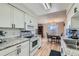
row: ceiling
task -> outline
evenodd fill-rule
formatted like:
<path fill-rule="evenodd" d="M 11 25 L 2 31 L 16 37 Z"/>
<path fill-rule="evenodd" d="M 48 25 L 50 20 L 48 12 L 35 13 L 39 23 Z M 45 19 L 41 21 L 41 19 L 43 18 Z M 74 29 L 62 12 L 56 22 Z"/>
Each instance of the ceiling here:
<path fill-rule="evenodd" d="M 69 3 L 51 3 L 51 8 L 47 10 L 44 8 L 43 3 L 24 3 L 23 5 L 36 15 L 39 16 L 51 13 L 55 12 L 62 11 L 66 10 L 69 5 Z"/>

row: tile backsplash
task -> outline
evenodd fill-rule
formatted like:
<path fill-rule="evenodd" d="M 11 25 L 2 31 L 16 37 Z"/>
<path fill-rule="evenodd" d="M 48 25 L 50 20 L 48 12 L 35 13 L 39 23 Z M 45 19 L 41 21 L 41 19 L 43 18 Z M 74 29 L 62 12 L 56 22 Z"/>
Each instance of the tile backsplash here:
<path fill-rule="evenodd" d="M 5 36 L 8 37 L 19 36 L 20 34 L 20 29 L 10 29 L 8 28 L 4 29 L 0 28 L 0 31 L 2 31 L 6 32 Z"/>

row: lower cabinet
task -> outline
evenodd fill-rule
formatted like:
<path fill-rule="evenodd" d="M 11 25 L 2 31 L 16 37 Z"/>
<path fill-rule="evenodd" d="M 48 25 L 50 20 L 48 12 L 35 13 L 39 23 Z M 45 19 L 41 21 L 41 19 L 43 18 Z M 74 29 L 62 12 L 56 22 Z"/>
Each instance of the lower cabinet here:
<path fill-rule="evenodd" d="M 14 46 L 1 51 L 0 52 L 0 56 L 29 56 L 29 41 L 25 41 L 27 42 L 24 42 L 20 44 Z"/>
<path fill-rule="evenodd" d="M 9 53 L 10 54 L 4 55 L 7 56 L 17 56 L 17 50 L 14 51 Z"/>
<path fill-rule="evenodd" d="M 19 56 L 29 56 L 29 41 L 26 42 L 21 44 L 21 50 L 19 54 Z"/>

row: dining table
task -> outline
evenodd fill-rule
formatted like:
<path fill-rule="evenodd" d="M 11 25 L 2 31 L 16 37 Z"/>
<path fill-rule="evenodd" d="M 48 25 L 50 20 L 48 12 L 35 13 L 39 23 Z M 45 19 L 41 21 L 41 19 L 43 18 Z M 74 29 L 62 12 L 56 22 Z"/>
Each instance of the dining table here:
<path fill-rule="evenodd" d="M 48 42 L 50 38 L 51 44 L 52 42 L 59 43 L 61 39 L 61 36 L 57 35 L 48 35 Z"/>

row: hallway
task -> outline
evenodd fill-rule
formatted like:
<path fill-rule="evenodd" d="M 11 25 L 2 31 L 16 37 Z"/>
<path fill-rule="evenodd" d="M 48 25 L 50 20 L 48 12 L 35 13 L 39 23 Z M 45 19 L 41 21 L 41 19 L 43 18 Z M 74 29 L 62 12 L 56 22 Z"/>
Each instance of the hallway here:
<path fill-rule="evenodd" d="M 40 49 L 36 52 L 34 56 L 49 56 L 51 50 L 61 51 L 60 50 L 60 45 L 56 43 L 52 42 L 52 44 L 47 42 L 47 40 L 48 39 L 44 38 L 42 40 L 42 45 Z"/>

